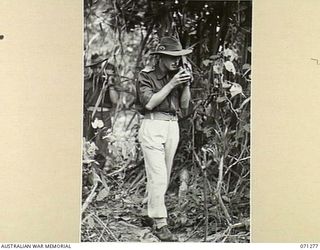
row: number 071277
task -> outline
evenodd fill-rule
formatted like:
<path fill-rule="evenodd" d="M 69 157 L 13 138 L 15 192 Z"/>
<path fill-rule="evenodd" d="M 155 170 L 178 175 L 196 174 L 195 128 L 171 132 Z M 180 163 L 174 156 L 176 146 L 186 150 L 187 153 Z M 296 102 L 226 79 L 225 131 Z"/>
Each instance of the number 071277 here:
<path fill-rule="evenodd" d="M 310 244 L 306 243 L 302 243 L 301 245 L 300 243 L 300 248 L 303 249 L 314 249 L 318 248 L 318 246 L 319 244 L 314 243 Z"/>

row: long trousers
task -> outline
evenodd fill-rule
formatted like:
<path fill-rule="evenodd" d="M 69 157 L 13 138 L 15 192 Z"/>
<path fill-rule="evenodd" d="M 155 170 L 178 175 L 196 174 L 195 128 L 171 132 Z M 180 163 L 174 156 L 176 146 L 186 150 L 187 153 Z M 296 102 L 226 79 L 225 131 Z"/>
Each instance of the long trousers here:
<path fill-rule="evenodd" d="M 147 179 L 148 207 L 148 216 L 152 218 L 167 218 L 167 210 L 165 204 L 165 194 L 169 184 L 170 176 L 174 157 L 179 141 L 179 127 L 177 121 L 168 121 L 160 120 L 144 119 L 139 130 L 139 138 L 143 153 Z"/>

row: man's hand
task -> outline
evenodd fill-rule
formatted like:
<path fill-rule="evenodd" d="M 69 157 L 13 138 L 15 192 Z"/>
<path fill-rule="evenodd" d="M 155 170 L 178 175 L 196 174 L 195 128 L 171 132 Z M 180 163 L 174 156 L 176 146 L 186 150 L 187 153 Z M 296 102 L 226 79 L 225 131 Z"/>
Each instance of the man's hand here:
<path fill-rule="evenodd" d="M 183 69 L 181 70 L 176 74 L 174 76 L 170 81 L 169 83 L 172 87 L 173 88 L 174 88 L 181 84 L 186 83 L 191 80 L 191 76 L 190 75 L 186 70 Z"/>
<path fill-rule="evenodd" d="M 191 77 L 189 73 L 182 69 L 177 73 L 174 76 L 161 90 L 156 93 L 155 92 L 149 101 L 146 105 L 145 104 L 146 109 L 151 110 L 155 107 L 159 105 L 170 93 L 174 88 L 189 81 L 190 81 Z M 184 89 L 188 89 L 190 88 L 186 88 Z M 189 100 L 186 101 L 189 102 Z"/>

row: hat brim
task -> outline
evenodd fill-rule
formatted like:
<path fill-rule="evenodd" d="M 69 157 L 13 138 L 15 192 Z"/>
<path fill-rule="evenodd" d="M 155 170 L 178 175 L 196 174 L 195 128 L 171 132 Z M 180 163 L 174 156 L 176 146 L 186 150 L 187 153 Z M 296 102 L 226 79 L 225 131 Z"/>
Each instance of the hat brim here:
<path fill-rule="evenodd" d="M 182 56 L 187 55 L 193 52 L 194 51 L 190 50 L 186 49 L 188 50 L 171 51 L 156 51 L 150 52 L 151 55 L 156 54 L 161 54 L 173 56 Z"/>

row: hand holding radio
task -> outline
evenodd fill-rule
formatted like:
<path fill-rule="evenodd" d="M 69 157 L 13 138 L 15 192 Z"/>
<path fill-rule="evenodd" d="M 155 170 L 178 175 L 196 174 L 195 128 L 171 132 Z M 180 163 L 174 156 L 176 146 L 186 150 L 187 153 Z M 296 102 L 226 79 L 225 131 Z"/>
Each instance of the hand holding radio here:
<path fill-rule="evenodd" d="M 170 81 L 170 85 L 174 88 L 181 84 L 187 84 L 191 79 L 191 74 L 186 70 L 182 68 L 180 68 L 180 69 L 173 77 Z"/>

